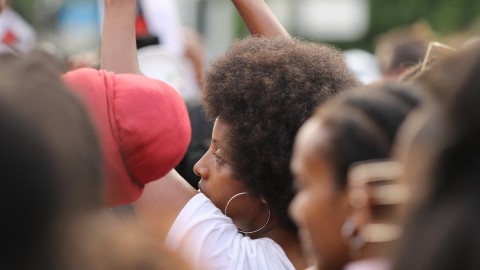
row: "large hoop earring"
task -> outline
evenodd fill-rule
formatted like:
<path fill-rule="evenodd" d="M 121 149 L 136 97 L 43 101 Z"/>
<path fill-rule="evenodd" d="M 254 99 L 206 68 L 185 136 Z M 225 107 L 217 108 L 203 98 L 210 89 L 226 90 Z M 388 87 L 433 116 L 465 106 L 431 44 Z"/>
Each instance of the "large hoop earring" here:
<path fill-rule="evenodd" d="M 271 212 L 268 206 L 268 204 L 265 204 L 266 207 L 268 211 L 268 218 L 265 224 L 260 228 L 256 230 L 252 231 L 244 231 L 238 228 L 238 232 L 245 234 L 250 234 L 258 232 L 262 230 L 268 225 L 271 218 Z M 248 195 L 248 192 L 242 192 L 232 196 L 228 201 L 226 205 L 224 211 L 224 213 L 227 217 L 227 210 L 229 205 L 233 199 L 239 196 L 244 195 Z"/>

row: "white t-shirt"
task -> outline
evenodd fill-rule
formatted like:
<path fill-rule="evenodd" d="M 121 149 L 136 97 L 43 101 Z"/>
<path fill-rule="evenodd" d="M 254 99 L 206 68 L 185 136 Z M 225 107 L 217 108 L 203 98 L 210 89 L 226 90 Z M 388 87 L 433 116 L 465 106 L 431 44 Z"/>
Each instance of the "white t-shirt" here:
<path fill-rule="evenodd" d="M 281 270 L 286 269 L 291 270 L 295 269 L 283 250 L 279 245 L 269 238 L 252 239 L 239 233 L 236 228 L 231 219 L 227 217 L 217 208 L 213 204 L 204 194 L 199 193 L 188 202 L 177 217 L 166 239 L 166 246 L 182 255 L 197 269 L 220 270 L 231 270 L 235 269 L 242 270 Z"/>

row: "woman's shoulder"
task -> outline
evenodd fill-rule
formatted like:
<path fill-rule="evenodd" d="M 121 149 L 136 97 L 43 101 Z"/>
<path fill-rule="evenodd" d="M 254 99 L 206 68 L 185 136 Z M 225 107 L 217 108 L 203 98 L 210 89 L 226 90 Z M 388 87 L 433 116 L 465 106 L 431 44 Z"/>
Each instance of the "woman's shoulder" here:
<path fill-rule="evenodd" d="M 239 233 L 238 230 L 230 218 L 226 217 L 204 194 L 200 193 L 192 198 L 185 206 L 177 217 L 166 239 L 166 245 L 170 248 L 182 254 L 189 260 L 192 265 L 202 265 L 204 269 L 295 269 L 283 250 L 276 242 L 269 238 L 252 239 Z"/>

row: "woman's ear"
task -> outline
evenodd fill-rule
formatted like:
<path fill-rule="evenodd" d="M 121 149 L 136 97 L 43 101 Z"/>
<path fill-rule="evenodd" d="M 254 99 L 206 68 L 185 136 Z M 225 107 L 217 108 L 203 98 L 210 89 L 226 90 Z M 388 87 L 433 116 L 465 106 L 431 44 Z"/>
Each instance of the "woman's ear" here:
<path fill-rule="evenodd" d="M 371 187 L 366 183 L 359 186 L 354 186 L 350 185 L 347 189 L 348 209 L 347 213 L 349 218 L 356 224 L 358 232 L 361 232 L 366 225 L 374 222 L 373 217 L 373 213 L 372 194 Z"/>

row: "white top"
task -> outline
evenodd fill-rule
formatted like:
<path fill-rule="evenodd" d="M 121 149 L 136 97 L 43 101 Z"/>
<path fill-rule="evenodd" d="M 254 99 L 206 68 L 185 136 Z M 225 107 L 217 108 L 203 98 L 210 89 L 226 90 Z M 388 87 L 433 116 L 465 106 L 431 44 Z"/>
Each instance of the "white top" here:
<path fill-rule="evenodd" d="M 200 193 L 190 200 L 182 210 L 176 219 L 166 238 L 166 246 L 179 253 L 184 257 L 197 269 L 222 270 L 231 270 L 235 269 L 244 270 L 266 270 L 270 269 L 279 270 L 286 269 L 291 270 L 295 269 L 283 250 L 279 245 L 269 238 L 252 239 L 239 233 L 236 228 L 231 219 L 227 217 L 217 208 L 213 204 L 204 194 Z"/>

